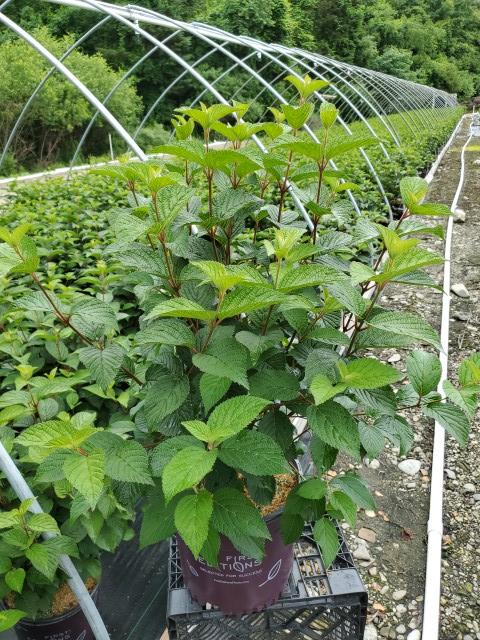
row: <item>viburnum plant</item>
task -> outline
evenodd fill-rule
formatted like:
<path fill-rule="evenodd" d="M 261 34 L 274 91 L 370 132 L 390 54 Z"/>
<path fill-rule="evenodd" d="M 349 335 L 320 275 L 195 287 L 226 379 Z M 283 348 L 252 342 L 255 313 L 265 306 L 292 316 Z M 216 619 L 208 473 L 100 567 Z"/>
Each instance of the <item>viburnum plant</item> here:
<path fill-rule="evenodd" d="M 335 519 L 355 523 L 357 508 L 373 508 L 374 502 L 361 478 L 351 471 L 328 476 L 340 452 L 359 464 L 364 456 L 377 456 L 388 440 L 406 454 L 414 438 L 404 413 L 416 406 L 465 445 L 480 383 L 480 358 L 473 356 L 462 365 L 458 387 L 445 383 L 446 400 L 437 391 L 441 369 L 435 353 L 411 349 L 418 343 L 439 349 L 438 333 L 415 313 L 389 310 L 380 296 L 391 283 L 436 287 L 424 269 L 442 262 L 441 256 L 421 246 L 417 234 L 443 235 L 441 227 L 425 223 L 420 216 L 448 216 L 447 206 L 421 203 L 428 187 L 419 177 L 405 178 L 400 185 L 405 208 L 401 219 L 387 227 L 359 216 L 348 233 L 330 229 L 336 208 L 349 206 L 349 194 L 357 187 L 331 167 L 331 161 L 377 140 L 338 135 L 336 106 L 324 101 L 319 114 L 322 125 L 319 140 L 307 139 L 301 131 L 315 109 L 309 99 L 324 88 L 325 82 L 288 77 L 299 93 L 299 102 L 272 109 L 274 121 L 254 124 L 243 121 L 249 105 L 235 103 L 179 109 L 173 121 L 177 140 L 156 150 L 169 158 L 142 163 L 129 161 L 97 171 L 126 185 L 130 195 L 108 219 L 117 241 L 105 247 L 105 259 L 122 265 L 121 294 L 112 304 L 84 294 L 64 299 L 44 286 L 35 249 L 21 229 L 4 235 L 3 254 L 14 271 L 31 274 L 35 290 L 22 305 L 53 313 L 54 323 L 76 340 L 75 352 L 68 355 L 75 376 L 88 376 L 108 399 L 124 396 L 128 423 L 113 444 L 114 427 L 100 417 L 95 427 L 74 426 L 68 433 L 83 482 L 75 485 L 76 473 L 64 477 L 86 500 L 87 515 L 104 492 L 97 477 L 152 487 L 147 491 L 141 533 L 142 546 L 179 533 L 194 555 L 215 566 L 222 534 L 242 553 L 261 560 L 269 534 L 261 512 L 274 499 L 279 475 L 290 474 L 297 478 L 284 506 L 280 527 L 286 544 L 299 538 L 306 520 L 315 522 L 314 534 L 329 565 L 339 548 Z M 407 377 L 381 359 L 383 348 L 408 349 Z M 314 463 L 314 474 L 305 478 L 295 460 L 306 451 Z M 258 150 L 251 137 L 260 137 L 267 153 Z M 74 464 L 71 458 L 61 466 L 63 475 Z M 308 221 L 298 211 L 300 203 L 308 214 Z M 211 143 L 225 140 L 223 148 Z"/>

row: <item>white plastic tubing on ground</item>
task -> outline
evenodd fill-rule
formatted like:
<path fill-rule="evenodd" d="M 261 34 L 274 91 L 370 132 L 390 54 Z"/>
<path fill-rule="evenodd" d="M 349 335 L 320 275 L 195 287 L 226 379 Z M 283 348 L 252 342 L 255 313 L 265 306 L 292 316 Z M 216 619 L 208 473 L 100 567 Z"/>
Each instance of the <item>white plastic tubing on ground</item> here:
<path fill-rule="evenodd" d="M 445 431 L 439 423 L 435 422 L 431 480 L 430 505 L 428 525 L 427 556 L 424 601 L 424 607 L 422 640 L 438 640 L 440 621 L 441 569 L 443 527 L 444 450 L 445 446 Z M 442 371 L 441 377 L 438 387 L 438 392 L 444 397 L 443 385 L 448 373 L 448 359 L 449 341 L 451 288 L 451 255 L 453 228 L 453 216 L 448 221 L 446 234 L 444 258 L 443 298 L 441 320 L 441 331 L 440 338 L 442 349 L 440 356 Z M 465 182 L 465 151 L 472 138 L 471 134 L 463 146 L 461 153 L 461 168 L 458 186 L 450 208 L 453 213 L 456 208 Z M 465 115 L 457 126 L 456 132 L 465 119 Z M 453 140 L 454 134 L 449 143 Z"/>
<path fill-rule="evenodd" d="M 68 583 L 76 597 L 89 623 L 96 640 L 110 640 L 110 636 L 100 615 L 83 581 L 69 557 L 65 555 L 61 555 L 59 560 L 59 564 L 68 577 Z M 0 468 L 20 500 L 34 499 L 29 509 L 32 513 L 42 513 L 42 509 L 25 480 L 1 442 L 0 443 Z M 56 536 L 50 533 L 45 533 L 42 537 L 49 539 Z"/>

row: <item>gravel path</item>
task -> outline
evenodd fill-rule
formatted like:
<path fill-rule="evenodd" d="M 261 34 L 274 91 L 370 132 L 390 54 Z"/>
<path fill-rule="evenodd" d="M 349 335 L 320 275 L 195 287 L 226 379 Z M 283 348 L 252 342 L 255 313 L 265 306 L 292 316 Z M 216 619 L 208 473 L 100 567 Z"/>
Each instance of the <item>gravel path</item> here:
<path fill-rule="evenodd" d="M 426 554 L 426 538 L 429 503 L 433 424 L 412 411 L 410 420 L 415 429 L 415 442 L 407 458 L 400 458 L 398 450 L 388 445 L 379 460 L 365 461 L 360 471 L 375 493 L 377 504 L 376 512 L 362 512 L 355 531 L 347 529 L 347 535 L 369 593 L 370 602 L 365 640 L 388 638 L 395 640 L 421 640 Z M 445 501 L 445 526 L 442 595 L 441 640 L 480 640 L 480 563 L 478 559 L 478 538 L 480 534 L 480 421 L 473 428 L 469 447 L 462 451 L 451 438 L 447 438 Z M 454 225 L 452 272 L 452 284 L 464 284 L 468 290 L 469 298 L 453 296 L 452 309 L 449 374 L 452 379 L 462 359 L 479 348 L 480 322 L 478 302 L 480 298 L 480 167 L 480 141 L 467 152 L 467 180 L 459 205 L 466 213 L 466 221 Z M 428 197 L 430 201 L 451 205 L 459 179 L 461 149 L 468 136 L 469 120 L 460 129 L 432 182 Z M 432 290 L 401 286 L 389 288 L 383 299 L 392 308 L 419 312 L 439 330 L 442 299 L 441 294 Z M 405 352 L 385 351 L 385 358 L 405 372 Z M 443 253 L 443 241 L 429 238 L 424 245 Z M 442 268 L 430 270 L 432 276 L 441 284 L 443 273 Z"/>

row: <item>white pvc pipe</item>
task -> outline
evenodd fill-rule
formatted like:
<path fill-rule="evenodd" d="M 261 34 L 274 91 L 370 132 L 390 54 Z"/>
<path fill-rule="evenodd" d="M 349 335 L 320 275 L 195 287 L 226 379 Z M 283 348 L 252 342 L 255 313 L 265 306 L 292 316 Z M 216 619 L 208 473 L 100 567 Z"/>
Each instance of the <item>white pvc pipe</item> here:
<path fill-rule="evenodd" d="M 435 420 L 433 453 L 431 479 L 430 506 L 428 525 L 427 556 L 424 601 L 424 606 L 422 640 L 438 640 L 439 634 L 440 612 L 442 542 L 443 532 L 443 496 L 445 432 L 443 427 Z M 448 374 L 448 361 L 449 341 L 451 288 L 451 253 L 453 229 L 453 217 L 449 216 L 447 227 L 444 256 L 445 260 L 443 284 L 444 293 L 442 307 L 440 340 L 442 348 L 440 359 L 442 369 L 441 378 L 437 390 L 444 398 L 443 384 Z M 461 157 L 461 167 L 460 176 L 457 188 L 451 207 L 452 213 L 456 208 L 463 188 L 465 177 L 465 151 L 472 138 L 471 134 L 462 148 Z M 459 124 L 465 121 L 464 115 Z"/>
<path fill-rule="evenodd" d="M 66 555 L 61 555 L 59 559 L 59 565 L 65 572 L 68 577 L 68 583 L 76 597 L 84 613 L 94 635 L 97 640 L 110 640 L 110 636 L 98 611 L 83 581 L 70 558 Z M 0 468 L 20 500 L 34 499 L 29 509 L 32 513 L 43 513 L 42 509 L 24 478 L 16 466 L 14 462 L 1 442 L 0 443 Z M 41 535 L 46 539 L 54 538 L 56 534 L 50 533 L 45 533 Z"/>

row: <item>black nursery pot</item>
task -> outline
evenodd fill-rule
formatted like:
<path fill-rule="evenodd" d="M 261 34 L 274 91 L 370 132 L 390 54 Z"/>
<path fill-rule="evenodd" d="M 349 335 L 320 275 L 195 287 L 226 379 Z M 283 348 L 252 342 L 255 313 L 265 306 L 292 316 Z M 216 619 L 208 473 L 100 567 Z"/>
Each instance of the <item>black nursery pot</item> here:
<path fill-rule="evenodd" d="M 56 617 L 34 621 L 27 619 L 22 620 L 15 626 L 15 630 L 18 640 L 96 640 L 87 621 L 82 609 L 78 606 L 67 613 Z M 97 602 L 98 587 L 91 594 L 94 601 Z"/>
<path fill-rule="evenodd" d="M 293 562 L 293 545 L 285 545 L 280 534 L 280 512 L 265 518 L 272 540 L 266 543 L 265 559 L 261 562 L 240 554 L 228 539 L 222 535 L 218 567 L 210 567 L 201 557 L 196 560 L 181 538 L 177 536 L 184 581 L 193 599 L 203 605 L 209 603 L 217 607 L 227 615 L 239 615 L 261 610 L 277 601 L 281 595 L 290 574 Z"/>

